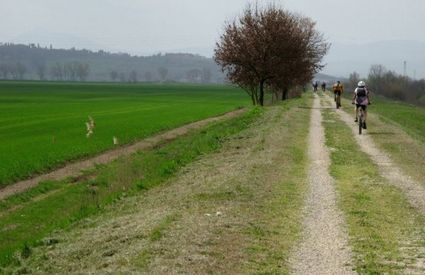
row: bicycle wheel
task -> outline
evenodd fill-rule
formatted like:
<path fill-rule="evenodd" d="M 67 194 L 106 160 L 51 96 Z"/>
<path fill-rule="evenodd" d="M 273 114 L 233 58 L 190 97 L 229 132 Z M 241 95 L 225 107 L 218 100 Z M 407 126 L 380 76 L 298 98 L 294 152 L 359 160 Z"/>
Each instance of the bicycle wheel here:
<path fill-rule="evenodd" d="M 363 126 L 362 119 L 359 119 L 359 124 L 358 122 L 359 130 L 359 135 L 363 134 L 362 133 Z"/>
<path fill-rule="evenodd" d="M 363 111 L 361 107 L 359 107 L 358 115 L 358 119 L 359 135 L 363 134 L 362 133 L 364 120 L 364 115 Z"/>

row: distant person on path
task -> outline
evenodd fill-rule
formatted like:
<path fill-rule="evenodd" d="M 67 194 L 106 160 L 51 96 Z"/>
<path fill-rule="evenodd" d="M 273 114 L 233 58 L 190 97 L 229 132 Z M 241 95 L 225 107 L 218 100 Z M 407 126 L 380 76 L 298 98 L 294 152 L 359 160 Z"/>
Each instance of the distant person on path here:
<path fill-rule="evenodd" d="M 335 102 L 336 100 L 337 93 L 340 97 L 342 94 L 344 89 L 343 85 L 339 82 L 341 81 L 336 81 L 338 82 L 333 85 L 334 99 Z"/>
<path fill-rule="evenodd" d="M 318 82 L 316 81 L 314 81 L 312 85 L 313 85 L 313 88 L 314 92 L 317 92 L 318 86 Z"/>
<path fill-rule="evenodd" d="M 364 81 L 359 81 L 357 87 L 354 91 L 352 102 L 352 103 L 356 105 L 355 112 L 355 122 L 358 122 L 357 112 L 358 108 L 362 108 L 364 110 L 365 116 L 365 122 L 363 126 L 364 129 L 367 129 L 366 125 L 367 113 L 367 105 L 371 104 L 369 97 L 369 92 Z"/>
<path fill-rule="evenodd" d="M 323 93 L 324 92 L 326 91 L 326 83 L 324 80 L 321 85 Z"/>

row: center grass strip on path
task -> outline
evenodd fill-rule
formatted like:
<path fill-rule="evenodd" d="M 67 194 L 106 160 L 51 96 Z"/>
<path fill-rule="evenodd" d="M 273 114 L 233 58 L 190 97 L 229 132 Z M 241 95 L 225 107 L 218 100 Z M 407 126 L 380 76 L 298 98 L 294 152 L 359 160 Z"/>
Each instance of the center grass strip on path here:
<path fill-rule="evenodd" d="M 329 155 L 325 143 L 324 130 L 322 124 L 322 118 L 320 100 L 318 96 L 315 96 L 311 115 L 309 139 L 309 173 L 308 177 L 309 183 L 309 189 L 306 203 L 304 211 L 304 232 L 302 241 L 296 250 L 292 260 L 292 268 L 294 274 L 353 274 L 351 262 L 351 249 L 348 243 L 348 237 L 345 227 L 344 220 L 340 211 L 337 206 L 336 195 L 334 188 L 334 181 L 329 174 L 328 168 L 330 164 Z"/>
<path fill-rule="evenodd" d="M 420 213 L 410 206 L 403 193 L 397 188 L 388 184 L 387 180 L 380 175 L 378 166 L 364 153 L 360 149 L 355 139 L 358 133 L 354 133 L 345 123 L 341 121 L 335 111 L 329 109 L 324 112 L 324 122 L 326 133 L 326 144 L 331 150 L 331 156 L 332 164 L 330 170 L 332 175 L 336 181 L 337 188 L 339 195 L 339 205 L 345 214 L 350 238 L 350 243 L 353 249 L 355 270 L 361 274 L 424 274 L 425 270 L 425 219 Z"/>
<path fill-rule="evenodd" d="M 0 189 L 0 200 L 24 191 L 37 185 L 42 181 L 59 180 L 69 177 L 77 177 L 81 175 L 83 170 L 92 168 L 96 165 L 108 163 L 116 159 L 121 156 L 126 156 L 140 150 L 144 150 L 155 147 L 162 142 L 172 140 L 178 137 L 186 134 L 191 130 L 200 128 L 212 122 L 231 118 L 239 115 L 245 111 L 243 110 L 238 110 L 216 117 L 214 117 L 188 124 L 152 137 L 143 140 L 134 144 L 111 150 L 92 158 L 69 164 L 59 169 L 43 175 L 41 175 L 31 179 L 22 181 L 9 185 L 4 188 Z"/>
<path fill-rule="evenodd" d="M 377 147 L 371 137 L 366 134 L 359 135 L 357 131 L 357 126 L 353 121 L 353 117 L 344 111 L 340 110 L 338 114 L 345 123 L 350 127 L 358 145 L 360 150 L 368 154 L 379 168 L 381 176 L 385 177 L 388 181 L 390 183 L 399 188 L 405 193 L 410 203 L 414 207 L 425 216 L 425 187 L 419 183 L 414 181 L 412 178 L 407 175 L 396 165 L 394 163 L 388 155 Z M 329 104 L 331 99 L 327 96 L 326 98 Z"/>
<path fill-rule="evenodd" d="M 288 262 L 289 254 L 300 233 L 300 218 L 303 199 L 306 188 L 307 140 L 310 112 L 309 108 L 296 108 L 310 103 L 310 99 L 304 98 L 286 102 L 281 106 L 268 107 L 259 119 L 247 129 L 229 138 L 222 149 L 193 162 L 165 184 L 148 190 L 141 195 L 128 198 L 111 207 L 103 214 L 83 223 L 69 232 L 59 232 L 52 237 L 59 243 L 46 247 L 42 246 L 34 248 L 30 257 L 22 262 L 23 268 L 29 272 L 50 273 L 127 273 L 163 274 L 172 273 L 195 274 L 239 274 L 260 273 L 287 274 L 289 270 Z"/>

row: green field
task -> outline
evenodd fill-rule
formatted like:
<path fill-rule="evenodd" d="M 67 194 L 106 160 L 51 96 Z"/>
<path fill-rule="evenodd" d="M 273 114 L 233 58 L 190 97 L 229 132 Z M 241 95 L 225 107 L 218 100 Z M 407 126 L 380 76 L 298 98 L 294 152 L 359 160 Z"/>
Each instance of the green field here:
<path fill-rule="evenodd" d="M 372 112 L 376 113 L 387 122 L 389 122 L 401 128 L 409 134 L 419 140 L 425 143 L 425 108 L 416 106 L 402 102 L 385 99 L 381 97 L 372 98 L 373 104 L 371 107 Z"/>
<path fill-rule="evenodd" d="M 221 114 L 249 104 L 249 98 L 238 89 L 228 86 L 211 85 L 207 86 L 185 85 L 137 84 L 94 84 L 18 82 L 0 82 L 0 157 L 0 187 L 62 165 L 68 161 L 93 155 L 113 147 L 113 136 L 117 137 L 120 144 L 130 143 L 158 132 L 194 121 Z M 96 126 L 92 138 L 86 138 L 86 123 L 89 116 L 93 117 Z"/>

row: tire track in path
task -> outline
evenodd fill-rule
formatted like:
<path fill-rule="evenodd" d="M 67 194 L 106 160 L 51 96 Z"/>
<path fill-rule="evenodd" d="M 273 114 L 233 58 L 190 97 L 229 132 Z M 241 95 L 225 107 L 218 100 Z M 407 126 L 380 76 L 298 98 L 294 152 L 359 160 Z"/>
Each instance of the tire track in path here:
<path fill-rule="evenodd" d="M 348 235 L 345 229 L 343 216 L 336 203 L 336 192 L 334 186 L 334 181 L 329 174 L 328 170 L 330 163 L 329 153 L 325 145 L 325 140 L 324 129 L 322 125 L 322 116 L 320 108 L 320 99 L 315 96 L 311 117 L 310 131 L 309 136 L 309 157 L 310 161 L 309 174 L 309 191 L 304 209 L 304 215 L 305 219 L 303 224 L 304 228 L 303 237 L 299 246 L 294 252 L 290 260 L 293 274 L 356 274 L 352 269 L 351 259 L 352 255 L 351 249 L 348 243 Z"/>
<path fill-rule="evenodd" d="M 355 138 L 361 150 L 370 156 L 374 163 L 378 166 L 381 176 L 388 180 L 393 185 L 400 189 L 405 193 L 407 198 L 411 205 L 419 211 L 423 215 L 425 215 L 425 188 L 420 183 L 416 182 L 409 176 L 404 173 L 391 159 L 389 155 L 379 149 L 378 148 L 372 138 L 366 134 L 360 135 L 357 132 L 357 127 L 353 121 L 353 116 L 351 116 L 346 112 L 342 110 L 338 110 L 337 113 L 340 117 L 352 130 Z M 327 101 L 331 102 L 330 97 L 327 97 Z"/>

